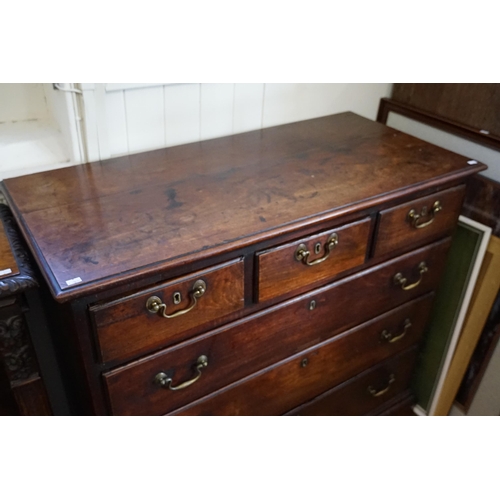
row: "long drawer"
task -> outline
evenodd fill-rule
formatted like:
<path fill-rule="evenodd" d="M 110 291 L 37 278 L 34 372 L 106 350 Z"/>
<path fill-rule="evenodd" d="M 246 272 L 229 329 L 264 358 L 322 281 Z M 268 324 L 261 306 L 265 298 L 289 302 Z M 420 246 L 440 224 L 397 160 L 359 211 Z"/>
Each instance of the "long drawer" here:
<path fill-rule="evenodd" d="M 171 413 L 173 415 L 193 416 L 200 415 L 221 415 L 230 416 L 247 415 L 258 416 L 283 414 L 300 405 L 304 401 L 317 396 L 383 359 L 379 351 L 378 356 L 368 349 L 353 356 L 350 344 L 351 340 L 347 335 L 312 348 L 230 386 L 218 392 Z M 343 407 L 339 414 L 363 414 L 403 390 L 407 388 L 416 358 L 418 347 L 413 345 L 402 357 L 391 358 L 376 370 L 373 375 L 356 384 L 356 390 L 342 393 L 344 398 L 348 400 L 353 396 L 352 406 Z M 364 390 L 355 391 L 361 387 L 364 383 Z"/>
<path fill-rule="evenodd" d="M 408 388 L 417 358 L 418 350 L 416 346 L 396 356 L 391 358 L 369 369 L 348 381 L 288 413 L 290 415 L 313 416 L 346 416 L 363 415 L 372 411 Z"/>

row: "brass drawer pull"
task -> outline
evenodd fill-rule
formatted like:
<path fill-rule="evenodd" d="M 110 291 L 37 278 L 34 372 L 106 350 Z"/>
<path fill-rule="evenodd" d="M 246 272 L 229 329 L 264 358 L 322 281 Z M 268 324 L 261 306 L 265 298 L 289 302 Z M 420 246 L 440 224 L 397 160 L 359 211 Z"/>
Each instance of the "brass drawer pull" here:
<path fill-rule="evenodd" d="M 154 314 L 160 312 L 163 317 L 169 319 L 177 317 L 187 313 L 195 307 L 197 303 L 197 299 L 204 295 L 207 288 L 206 283 L 202 280 L 197 280 L 194 284 L 192 289 L 190 293 L 191 299 L 191 304 L 186 308 L 169 315 L 166 312 L 167 305 L 163 303 L 159 297 L 155 296 L 150 297 L 147 301 L 146 307 L 149 312 Z"/>
<path fill-rule="evenodd" d="M 201 355 L 197 360 L 197 364 L 195 368 L 197 373 L 193 378 L 189 380 L 184 382 L 177 386 L 172 386 L 172 378 L 163 372 L 158 373 L 155 377 L 155 382 L 162 387 L 173 391 L 185 389 L 196 382 L 200 378 L 202 374 L 201 370 L 208 366 L 208 359 L 206 355 Z"/>
<path fill-rule="evenodd" d="M 381 334 L 381 336 L 382 340 L 387 341 L 389 342 L 387 343 L 392 343 L 396 342 L 401 339 L 405 336 L 408 330 L 412 325 L 409 319 L 406 319 L 404 323 L 404 328 L 402 333 L 396 336 L 393 336 L 393 334 L 387 330 L 383 330 Z"/>
<path fill-rule="evenodd" d="M 332 249 L 337 245 L 339 241 L 337 233 L 332 233 L 325 244 L 325 252 L 324 256 L 318 259 L 312 261 L 308 261 L 310 254 L 305 245 L 306 244 L 300 244 L 297 248 L 295 252 L 295 259 L 298 261 L 302 261 L 305 265 L 310 266 L 316 265 L 321 263 L 328 259 L 330 255 Z"/>
<path fill-rule="evenodd" d="M 398 273 L 393 277 L 394 284 L 401 286 L 401 290 L 410 290 L 416 288 L 420 284 L 422 280 L 423 274 L 427 272 L 428 270 L 427 266 L 425 262 L 421 262 L 418 267 L 420 276 L 417 282 L 407 285 L 407 278 L 403 277 L 402 273 Z"/>
<path fill-rule="evenodd" d="M 392 383 L 394 383 L 395 379 L 395 378 L 394 374 L 391 374 L 388 381 L 387 385 L 385 388 L 378 391 L 370 386 L 368 388 L 368 392 L 374 397 L 379 397 L 383 395 L 388 392 Z"/>
<path fill-rule="evenodd" d="M 442 210 L 442 206 L 440 201 L 436 201 L 433 205 L 430 212 L 431 218 L 424 222 L 419 223 L 419 219 L 428 216 L 427 207 L 422 208 L 420 215 L 419 213 L 418 215 L 415 209 L 411 209 L 408 214 L 408 219 L 410 223 L 414 228 L 418 229 L 423 228 L 431 224 L 434 220 L 435 216 L 438 212 Z"/>

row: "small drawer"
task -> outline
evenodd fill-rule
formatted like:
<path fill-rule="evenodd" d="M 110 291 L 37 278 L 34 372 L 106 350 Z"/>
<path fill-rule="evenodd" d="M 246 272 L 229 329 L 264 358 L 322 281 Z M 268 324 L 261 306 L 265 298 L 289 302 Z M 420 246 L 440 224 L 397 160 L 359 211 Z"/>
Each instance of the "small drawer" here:
<path fill-rule="evenodd" d="M 315 416 L 351 416 L 362 415 L 371 412 L 408 388 L 410 384 L 418 353 L 418 349 L 414 347 L 364 372 L 348 381 L 290 412 L 289 415 Z"/>
<path fill-rule="evenodd" d="M 304 307 L 297 310 L 295 303 L 243 322 L 239 322 L 199 339 L 193 340 L 113 371 L 104 375 L 113 414 L 118 415 L 164 414 L 209 394 L 296 353 L 296 347 L 317 342 L 322 324 L 315 322 L 315 316 Z M 315 363 L 309 367 L 309 378 L 302 379 L 303 371 L 298 370 L 293 386 L 282 387 L 285 392 L 293 390 L 307 394 L 316 388 L 316 379 L 320 377 L 320 392 L 350 377 L 371 365 L 404 349 L 420 340 L 429 316 L 433 295 L 429 294 L 397 308 L 358 327 L 335 337 L 324 344 L 302 354 Z M 291 369 L 283 369 L 285 385 L 294 371 L 296 361 L 290 361 Z M 282 412 L 282 409 L 268 408 L 269 411 Z M 258 380 L 266 380 L 269 375 L 265 375 Z M 257 384 L 264 388 L 265 381 Z M 257 399 L 256 404 L 266 404 Z"/>
<path fill-rule="evenodd" d="M 378 220 L 378 226 L 374 254 L 376 258 L 392 252 L 406 251 L 410 249 L 452 234 L 457 222 L 462 206 L 466 187 L 462 185 L 457 187 L 442 191 L 380 212 Z"/>
<path fill-rule="evenodd" d="M 95 326 L 103 362 L 127 358 L 157 347 L 167 346 L 200 332 L 204 329 L 220 325 L 226 316 L 244 307 L 244 277 L 243 260 L 239 259 L 228 263 L 189 275 L 103 305 L 93 306 L 90 310 Z"/>
<path fill-rule="evenodd" d="M 371 219 L 367 218 L 360 221 L 333 229 L 271 249 L 256 253 L 258 274 L 258 301 L 262 302 L 300 289 L 304 290 L 310 285 L 315 285 L 333 278 L 340 273 L 361 265 L 365 262 L 371 225 Z"/>

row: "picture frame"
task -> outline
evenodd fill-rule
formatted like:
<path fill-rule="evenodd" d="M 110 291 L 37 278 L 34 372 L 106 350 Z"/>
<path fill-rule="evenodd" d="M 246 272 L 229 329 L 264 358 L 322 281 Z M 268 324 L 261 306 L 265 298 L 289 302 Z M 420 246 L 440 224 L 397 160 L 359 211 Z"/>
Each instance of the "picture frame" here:
<path fill-rule="evenodd" d="M 491 228 L 461 215 L 453 238 L 441 284 L 437 292 L 429 325 L 426 332 L 425 342 L 414 382 L 414 386 L 417 397 L 417 404 L 414 409 L 415 413 L 419 415 L 434 415 L 452 360 L 464 323 L 491 234 Z"/>

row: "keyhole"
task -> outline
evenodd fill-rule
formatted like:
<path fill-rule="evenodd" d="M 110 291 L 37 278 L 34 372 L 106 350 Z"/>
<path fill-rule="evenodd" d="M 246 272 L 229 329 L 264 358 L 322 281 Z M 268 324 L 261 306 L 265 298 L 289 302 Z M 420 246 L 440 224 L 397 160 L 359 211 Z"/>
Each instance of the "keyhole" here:
<path fill-rule="evenodd" d="M 321 250 L 321 243 L 317 242 L 314 248 L 314 250 L 315 254 L 319 254 Z"/>
<path fill-rule="evenodd" d="M 177 305 L 181 303 L 182 297 L 180 292 L 175 292 L 173 295 L 173 301 L 175 305 Z"/>
<path fill-rule="evenodd" d="M 307 366 L 309 362 L 308 358 L 304 358 L 301 362 L 301 367 L 304 368 Z"/>

